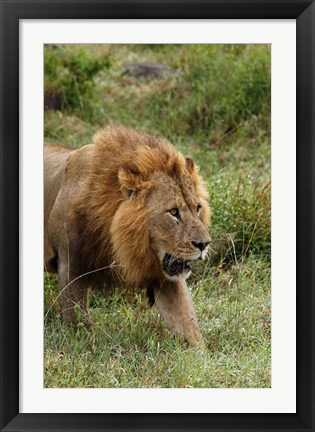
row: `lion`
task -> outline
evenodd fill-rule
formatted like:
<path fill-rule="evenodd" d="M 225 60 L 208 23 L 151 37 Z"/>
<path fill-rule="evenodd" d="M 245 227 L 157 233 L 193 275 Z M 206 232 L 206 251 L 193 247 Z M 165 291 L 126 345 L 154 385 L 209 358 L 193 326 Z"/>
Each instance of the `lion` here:
<path fill-rule="evenodd" d="M 44 239 L 45 269 L 49 272 L 57 273 L 64 323 L 77 325 L 80 320 L 87 324 L 91 324 L 88 312 L 88 294 L 90 289 L 100 286 L 124 286 L 146 290 L 151 304 L 156 304 L 170 331 L 192 344 L 201 342 L 202 338 L 192 300 L 186 281 L 191 272 L 191 263 L 198 259 L 204 260 L 208 251 L 210 240 L 208 229 L 210 216 L 205 185 L 198 173 L 198 169 L 190 158 L 186 158 L 167 141 L 147 133 L 120 126 L 107 126 L 94 135 L 92 143 L 75 150 L 45 143 L 45 182 Z"/>

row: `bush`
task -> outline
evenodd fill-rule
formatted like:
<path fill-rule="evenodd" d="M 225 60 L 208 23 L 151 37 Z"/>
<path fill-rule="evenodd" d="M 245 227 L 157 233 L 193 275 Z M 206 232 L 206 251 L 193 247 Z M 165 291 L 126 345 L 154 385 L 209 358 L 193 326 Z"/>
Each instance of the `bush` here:
<path fill-rule="evenodd" d="M 219 125 L 226 133 L 255 115 L 269 114 L 271 98 L 270 73 L 270 47 L 266 46 L 259 47 L 248 45 L 241 46 L 221 45 L 196 45 L 187 50 L 186 63 L 182 63 L 185 69 L 174 89 L 175 100 L 177 104 L 170 107 L 170 111 L 178 112 L 180 119 L 179 124 L 183 124 L 187 133 L 199 135 L 201 130 L 211 131 Z M 165 102 L 169 99 L 165 98 Z"/>
<path fill-rule="evenodd" d="M 241 177 L 233 183 L 230 178 L 224 174 L 218 175 L 211 184 L 210 199 L 213 210 L 212 220 L 213 256 L 213 262 L 217 265 L 219 264 L 227 266 L 241 262 L 250 255 L 255 254 L 260 257 L 264 257 L 269 261 L 271 253 L 271 231 L 270 216 L 271 206 L 270 181 L 262 188 L 258 188 L 252 181 L 251 175 L 244 178 Z"/>
<path fill-rule="evenodd" d="M 59 100 L 60 108 L 70 110 L 80 110 L 82 115 L 89 118 L 94 114 L 91 108 L 91 98 L 95 101 L 94 82 L 94 78 L 97 73 L 103 69 L 110 67 L 109 56 L 95 56 L 88 50 L 81 46 L 72 49 L 70 45 L 46 46 L 44 61 L 45 85 L 45 95 L 52 95 Z"/>

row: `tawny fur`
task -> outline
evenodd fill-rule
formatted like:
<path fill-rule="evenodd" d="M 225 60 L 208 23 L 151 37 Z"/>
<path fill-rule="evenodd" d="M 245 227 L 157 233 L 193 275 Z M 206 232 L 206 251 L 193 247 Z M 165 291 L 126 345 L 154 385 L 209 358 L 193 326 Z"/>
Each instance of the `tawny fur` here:
<path fill-rule="evenodd" d="M 45 145 L 45 264 L 48 271 L 58 272 L 60 289 L 70 284 L 62 293 L 61 297 L 65 321 L 76 324 L 77 318 L 73 309 L 73 303 L 80 303 L 87 322 L 87 294 L 89 289 L 104 281 L 108 284 L 124 284 L 128 286 L 149 289 L 153 292 L 155 301 L 171 330 L 193 343 L 201 339 L 196 317 L 185 281 L 180 278 L 167 280 L 161 266 L 162 251 L 187 259 L 195 259 L 196 251 L 192 243 L 209 240 L 207 229 L 210 215 L 205 187 L 192 160 L 185 157 L 166 141 L 148 134 L 117 126 L 108 126 L 93 137 L 93 143 L 74 151 L 51 145 Z M 183 215 L 181 223 L 175 224 L 167 212 L 175 205 L 182 209 Z M 102 272 L 90 273 L 102 267 L 110 267 Z M 197 204 L 201 206 L 200 214 L 196 210 Z M 89 276 L 79 277 L 87 272 Z"/>

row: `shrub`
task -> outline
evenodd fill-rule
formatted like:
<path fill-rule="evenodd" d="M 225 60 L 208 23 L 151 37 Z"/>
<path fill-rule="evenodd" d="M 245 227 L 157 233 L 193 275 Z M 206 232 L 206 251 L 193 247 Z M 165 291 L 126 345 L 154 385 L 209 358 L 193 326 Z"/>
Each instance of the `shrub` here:
<path fill-rule="evenodd" d="M 211 231 L 213 240 L 212 247 L 214 249 L 213 260 L 216 265 L 220 264 L 225 265 L 236 264 L 251 255 L 256 254 L 269 260 L 271 253 L 271 231 L 270 216 L 271 206 L 270 181 L 262 188 L 258 188 L 252 181 L 250 176 L 243 178 L 241 177 L 233 183 L 230 178 L 223 174 L 219 174 L 213 182 L 210 193 L 210 200 L 213 210 Z"/>
<path fill-rule="evenodd" d="M 91 107 L 92 98 L 95 102 L 94 81 L 94 77 L 100 70 L 111 67 L 108 55 L 98 56 L 93 55 L 91 51 L 81 46 L 72 47 L 68 45 L 67 46 L 59 45 L 46 46 L 44 60 L 45 84 L 45 95 L 54 95 L 60 100 L 60 109 L 75 110 L 79 109 L 82 116 L 90 118 L 93 114 Z"/>
<path fill-rule="evenodd" d="M 254 115 L 270 113 L 271 92 L 270 81 L 270 50 L 269 46 L 253 47 L 249 45 L 239 46 L 201 45 L 197 45 L 187 58 L 188 63 L 185 72 L 182 77 L 182 82 L 180 91 L 184 106 L 183 119 L 187 125 L 186 130 L 191 133 L 198 133 L 203 129 L 211 130 L 219 125 L 227 132 Z"/>

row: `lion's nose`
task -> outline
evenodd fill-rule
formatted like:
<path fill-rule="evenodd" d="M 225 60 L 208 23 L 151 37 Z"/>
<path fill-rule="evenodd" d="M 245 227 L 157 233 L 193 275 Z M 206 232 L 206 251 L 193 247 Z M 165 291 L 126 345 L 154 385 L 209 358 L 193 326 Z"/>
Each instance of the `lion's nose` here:
<path fill-rule="evenodd" d="M 197 248 L 201 251 L 203 251 L 210 242 L 211 241 L 201 242 L 196 242 L 192 241 L 193 246 Z"/>

